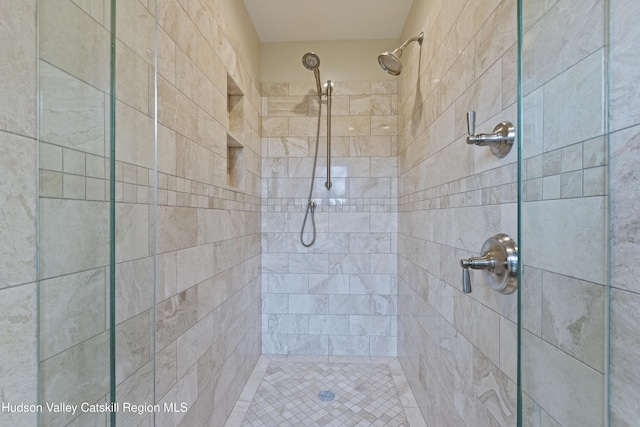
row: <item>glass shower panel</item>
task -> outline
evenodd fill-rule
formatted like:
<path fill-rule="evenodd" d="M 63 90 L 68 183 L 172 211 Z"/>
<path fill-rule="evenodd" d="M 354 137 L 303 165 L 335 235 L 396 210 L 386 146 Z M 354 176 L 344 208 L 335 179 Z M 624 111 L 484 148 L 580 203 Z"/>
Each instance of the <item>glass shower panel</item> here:
<path fill-rule="evenodd" d="M 607 54 L 606 50 L 607 6 L 605 0 L 561 1 L 519 0 L 520 118 L 519 176 L 520 198 L 519 244 L 522 264 L 520 303 L 520 399 L 519 417 L 522 426 L 605 426 L 607 415 L 608 264 L 607 118 Z"/>
<path fill-rule="evenodd" d="M 106 404 L 110 397 L 110 328 L 109 307 L 111 227 L 109 194 L 110 172 L 110 14 L 109 1 L 39 0 L 38 5 L 39 56 L 38 61 L 38 161 L 39 165 L 38 236 L 39 390 L 39 400 L 44 409 L 39 415 L 39 425 L 66 425 L 72 421 L 80 425 L 106 425 L 107 413 L 75 411 L 47 406 L 53 404 L 82 405 Z"/>
<path fill-rule="evenodd" d="M 154 425 L 155 361 L 155 243 L 154 239 L 155 173 L 155 1 L 118 0 L 115 12 L 115 178 L 115 319 L 115 373 L 116 400 L 120 405 L 115 424 L 124 426 Z M 138 405 L 139 411 L 125 410 L 125 405 Z"/>

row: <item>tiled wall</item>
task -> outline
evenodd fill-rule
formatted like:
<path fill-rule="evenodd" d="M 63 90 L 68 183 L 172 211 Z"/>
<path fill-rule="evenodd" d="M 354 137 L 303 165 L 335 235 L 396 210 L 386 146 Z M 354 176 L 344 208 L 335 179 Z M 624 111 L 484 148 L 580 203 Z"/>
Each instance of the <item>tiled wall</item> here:
<path fill-rule="evenodd" d="M 605 91 L 605 1 L 592 0 L 575 10 L 576 2 L 563 0 L 546 6 L 533 2 L 526 2 L 523 15 L 524 34 L 523 63 L 523 179 L 522 229 L 524 270 L 522 304 L 522 352 L 523 423 L 528 426 L 567 425 L 602 426 L 605 412 L 605 352 L 608 219 L 607 215 L 607 151 L 605 133 L 606 104 L 603 95 Z M 563 37 L 548 37 L 561 27 Z"/>
<path fill-rule="evenodd" d="M 244 49 L 234 38 L 234 28 L 218 8 L 218 2 L 199 3 L 169 0 L 156 2 L 136 1 L 117 2 L 116 81 L 116 370 L 117 400 L 123 403 L 155 403 L 174 402 L 187 403 L 188 413 L 157 412 L 156 425 L 223 425 L 261 352 L 260 295 L 261 288 L 260 205 L 260 89 L 255 72 L 236 51 Z M 0 387 L 3 402 L 37 404 L 36 287 L 36 178 L 39 174 L 39 213 L 41 402 L 103 402 L 109 391 L 109 79 L 109 1 L 41 0 L 40 5 L 40 75 L 36 77 L 36 2 L 14 2 L 12 18 L 3 22 L 3 52 L 8 58 L 3 90 L 13 101 L 2 103 L 0 136 L 3 166 L 2 203 L 3 243 L 0 287 L 2 294 L 2 380 Z M 42 411 L 42 424 L 105 425 L 107 413 L 58 414 Z M 241 168 L 234 171 L 242 188 L 228 186 L 227 135 L 230 130 L 242 149 Z M 154 32 L 158 38 L 158 92 L 157 167 L 154 158 Z M 153 420 L 149 413 L 118 412 L 118 425 L 146 425 Z M 0 424 L 35 425 L 36 414 L 2 412 Z M 36 78 L 40 78 L 40 171 L 36 171 Z M 230 125 L 227 94 L 231 86 L 239 97 L 242 114 Z"/>
<path fill-rule="evenodd" d="M 308 82 L 263 84 L 263 93 L 263 290 L 262 321 L 264 354 L 354 355 L 363 356 L 392 356 L 396 354 L 396 199 L 397 172 L 396 143 L 397 86 L 395 82 L 336 82 L 332 98 L 331 190 L 326 190 L 326 100 L 322 107 L 321 137 L 313 192 L 317 207 L 315 213 L 317 236 L 315 244 L 308 249 L 300 243 L 300 233 L 306 209 L 315 151 L 318 113 L 318 99 L 312 74 Z M 305 231 L 310 232 L 313 228 L 309 217 Z M 305 242 L 311 241 L 312 233 L 305 233 Z"/>
<path fill-rule="evenodd" d="M 35 225 L 36 209 L 36 124 L 35 120 L 36 50 L 36 23 L 35 19 L 36 1 L 12 0 L 2 4 L 6 10 L 11 10 L 11 20 L 4 20 L 0 28 L 0 53 L 5 60 L 0 63 L 0 91 L 2 98 L 0 105 L 0 347 L 0 394 L 3 402 L 19 403 L 37 401 L 36 304 L 36 270 L 34 260 L 36 249 L 36 229 Z M 0 425 L 36 425 L 36 414 L 12 413 L 2 412 L 0 416 Z"/>
<path fill-rule="evenodd" d="M 502 161 L 464 142 L 466 110 L 478 111 L 478 132 L 489 132 L 497 121 L 515 120 L 515 1 L 438 2 L 425 22 L 425 42 L 421 50 L 414 44 L 405 52 L 399 90 L 387 83 L 336 84 L 334 111 L 334 166 L 346 167 L 332 175 L 345 194 L 327 193 L 323 185 L 324 149 L 321 145 L 316 187 L 318 243 L 308 251 L 298 241 L 308 191 L 316 114 L 312 83 L 266 85 L 261 95 L 256 79 L 231 47 L 229 26 L 213 1 L 206 6 L 193 2 L 161 0 L 158 12 L 147 10 L 148 2 L 119 2 L 119 54 L 117 186 L 119 230 L 118 280 L 118 395 L 129 400 L 147 398 L 151 384 L 153 277 L 152 161 L 150 23 L 159 16 L 158 242 L 157 259 L 156 389 L 159 401 L 187 400 L 191 410 L 172 419 L 158 417 L 159 425 L 222 425 L 260 351 L 261 326 L 265 353 L 355 354 L 392 355 L 395 351 L 394 309 L 398 304 L 398 354 L 428 423 L 436 425 L 514 425 L 516 358 L 515 296 L 502 297 L 487 290 L 479 274 L 473 274 L 474 293 L 462 295 L 458 259 L 477 254 L 485 238 L 499 231 L 515 235 L 516 174 L 513 153 Z M 36 402 L 36 248 L 36 86 L 35 1 L 9 0 L 12 17 L 0 26 L 2 55 L 0 91 L 9 101 L 0 103 L 0 234 L 0 344 L 0 395 L 9 402 Z M 637 9 L 633 0 L 619 0 L 612 7 L 611 201 L 612 205 L 611 396 L 612 426 L 635 425 L 640 397 L 640 380 L 632 362 L 640 357 L 637 336 L 640 299 L 634 260 L 638 252 L 636 146 L 640 138 L 637 93 Z M 561 138 L 546 151 L 538 147 L 527 157 L 527 199 L 553 209 L 569 197 L 582 208 L 596 200 L 595 214 L 605 202 L 600 178 L 604 165 L 603 140 L 586 136 L 565 145 Z M 71 145 L 71 140 L 46 141 L 41 146 L 40 188 L 43 205 L 69 206 L 59 218 L 72 226 L 82 219 L 97 222 L 95 207 L 106 199 L 105 151 Z M 601 301 L 601 290 L 575 272 L 555 273 L 552 266 L 528 272 L 530 283 L 558 283 L 570 290 L 583 289 L 595 298 L 581 299 L 556 293 L 536 293 L 540 302 L 569 297 L 575 310 L 562 319 L 541 315 L 529 318 L 532 341 L 545 343 L 537 360 L 560 354 L 591 376 L 601 351 L 576 352 L 575 335 L 559 336 L 545 333 L 591 310 L 590 304 Z M 247 122 L 245 191 L 237 191 L 225 185 L 226 102 L 227 72 L 244 92 Z M 550 4 L 528 23 L 541 25 L 560 16 L 571 16 L 584 26 L 562 24 L 564 28 L 584 28 L 575 46 L 582 56 L 558 65 L 566 71 L 549 89 L 563 89 L 563 81 L 581 81 L 571 72 L 593 78 L 601 45 L 590 51 L 582 34 L 595 34 L 590 9 L 565 0 Z M 102 313 L 108 303 L 93 292 L 107 282 L 104 269 L 88 270 L 82 261 L 67 257 L 65 262 L 44 262 L 43 298 L 59 288 L 99 305 L 85 308 Z M 108 90 L 79 71 L 72 73 L 50 58 L 41 64 L 44 88 L 55 91 L 61 83 L 91 103 Z M 91 367 L 104 355 L 104 334 L 95 329 L 91 336 L 52 335 L 42 354 L 81 355 Z M 69 19 L 105 26 L 105 9 L 56 0 L 48 13 L 64 13 Z M 527 401 L 529 425 L 559 422 L 553 408 Z M 0 421 L 12 425 L 35 425 L 35 414 L 0 414 Z M 581 342 L 599 342 L 590 321 Z M 544 104 L 543 92 L 533 91 L 526 102 Z M 104 98 L 92 110 L 104 125 Z M 260 283 L 260 223 L 265 279 Z M 263 139 L 259 138 L 261 101 L 265 118 Z M 78 394 L 75 386 L 67 382 L 58 389 Z M 261 285 L 264 292 L 262 326 L 259 318 Z M 122 423 L 145 422 L 134 414 Z M 65 321 L 87 319 L 78 311 Z M 58 244 L 73 246 L 71 234 Z M 559 51 L 546 64 L 567 56 Z M 399 255 L 396 272 L 396 216 Z M 535 88 L 550 79 L 540 75 Z M 589 274 L 601 275 L 600 265 Z"/>
<path fill-rule="evenodd" d="M 82 8 L 68 0 L 39 1 L 40 28 L 39 89 L 39 242 L 40 402 L 65 401 L 75 404 L 82 402 L 104 402 L 109 392 L 109 267 L 109 199 L 108 190 L 109 168 L 109 33 L 110 13 L 102 8 Z M 141 249 L 149 256 L 148 231 L 140 227 L 137 234 L 120 235 L 120 255 L 124 261 Z M 79 415 L 66 412 L 43 411 L 41 418 L 43 424 L 67 424 Z M 130 210 L 130 218 L 148 227 L 147 208 L 142 205 Z M 106 422 L 106 414 L 85 414 L 78 421 L 82 423 Z M 151 330 L 147 313 L 146 331 Z M 139 238 L 141 245 L 131 244 Z"/>
<path fill-rule="evenodd" d="M 260 181 L 260 93 L 255 74 L 234 48 L 234 30 L 220 10 L 218 2 L 192 2 L 166 0 L 158 2 L 158 173 L 157 250 L 156 395 L 158 403 L 184 401 L 190 405 L 187 414 L 160 413 L 155 421 L 160 425 L 223 425 L 260 354 Z M 227 153 L 227 134 L 232 132 L 243 148 L 244 170 L 234 172 L 243 176 L 243 189 L 228 186 Z M 241 93 L 242 117 L 232 122 L 229 115 L 228 92 Z"/>
<path fill-rule="evenodd" d="M 634 426 L 638 421 L 640 394 L 640 373 L 635 363 L 640 359 L 640 341 L 638 337 L 638 324 L 640 320 L 640 288 L 638 278 L 640 274 L 636 260 L 640 251 L 640 224 L 638 191 L 640 187 L 640 177 L 638 173 L 640 138 L 640 87 L 638 83 L 640 64 L 636 53 L 640 35 L 640 30 L 636 24 L 640 18 L 640 9 L 634 0 L 611 0 L 611 57 L 611 118 L 610 129 L 612 133 L 610 141 L 611 165 L 610 163 L 612 229 L 611 252 L 611 284 L 613 288 L 611 295 L 611 346 L 610 350 L 611 370 L 611 426 Z"/>
<path fill-rule="evenodd" d="M 503 295 L 494 292 L 486 285 L 480 272 L 472 271 L 473 293 L 463 294 L 460 259 L 478 255 L 486 239 L 501 232 L 517 239 L 517 150 L 502 159 L 495 158 L 488 148 L 466 145 L 467 122 L 466 112 L 476 110 L 476 133 L 488 133 L 497 123 L 507 120 L 517 124 L 516 97 L 516 0 L 485 0 L 475 2 L 437 1 L 431 8 L 422 27 L 425 34 L 423 47 L 413 44 L 405 51 L 399 91 L 398 272 L 399 358 L 427 423 L 434 426 L 472 426 L 489 425 L 512 426 L 516 425 L 517 333 L 517 294 Z"/>

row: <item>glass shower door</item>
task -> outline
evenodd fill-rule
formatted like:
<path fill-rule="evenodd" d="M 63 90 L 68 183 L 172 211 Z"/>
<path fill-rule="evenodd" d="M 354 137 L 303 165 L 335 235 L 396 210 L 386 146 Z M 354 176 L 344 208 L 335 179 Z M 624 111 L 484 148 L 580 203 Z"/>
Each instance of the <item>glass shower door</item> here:
<path fill-rule="evenodd" d="M 154 425 L 155 381 L 155 217 L 155 61 L 156 2 L 101 0 L 38 0 L 38 161 L 39 165 L 38 234 L 39 402 L 43 409 L 39 414 L 39 425 Z M 134 406 L 145 410 L 125 410 L 124 405 Z"/>
<path fill-rule="evenodd" d="M 110 11 L 107 1 L 83 2 L 68 0 L 39 0 L 38 5 L 38 162 L 39 166 L 38 207 L 38 307 L 39 329 L 39 402 L 43 408 L 39 415 L 39 425 L 106 425 L 108 413 L 104 412 L 83 412 L 80 405 L 107 404 L 110 398 L 111 386 L 110 270 L 111 233 L 110 202 L 110 141 L 111 135 L 110 102 L 111 92 Z"/>
<path fill-rule="evenodd" d="M 603 0 L 563 1 L 519 0 L 519 58 L 520 62 L 519 95 L 520 114 L 519 163 L 519 243 L 521 262 L 519 341 L 520 408 L 519 417 L 522 426 L 607 426 L 607 366 L 609 237 L 608 230 L 607 79 L 607 3 Z"/>

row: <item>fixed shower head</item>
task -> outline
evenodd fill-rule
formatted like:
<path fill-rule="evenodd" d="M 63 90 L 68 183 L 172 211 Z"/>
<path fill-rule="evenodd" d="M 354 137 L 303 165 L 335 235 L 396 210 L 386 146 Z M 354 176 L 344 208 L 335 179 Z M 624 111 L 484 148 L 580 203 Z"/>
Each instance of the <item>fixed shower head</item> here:
<path fill-rule="evenodd" d="M 396 76 L 400 74 L 402 69 L 402 64 L 399 57 L 396 55 L 397 49 L 392 52 L 385 52 L 379 55 L 378 61 L 383 70 L 389 74 Z"/>
<path fill-rule="evenodd" d="M 309 52 L 303 55 L 302 61 L 303 65 L 309 70 L 313 71 L 319 68 L 320 62 L 319 58 L 316 54 L 312 52 Z"/>
<path fill-rule="evenodd" d="M 396 49 L 391 52 L 385 52 L 379 55 L 378 61 L 383 70 L 388 73 L 392 75 L 396 76 L 400 74 L 402 69 L 402 64 L 400 60 L 403 51 L 407 46 L 410 42 L 417 41 L 421 46 L 424 38 L 424 34 L 422 31 L 420 35 L 411 38 L 405 41 L 400 47 Z"/>

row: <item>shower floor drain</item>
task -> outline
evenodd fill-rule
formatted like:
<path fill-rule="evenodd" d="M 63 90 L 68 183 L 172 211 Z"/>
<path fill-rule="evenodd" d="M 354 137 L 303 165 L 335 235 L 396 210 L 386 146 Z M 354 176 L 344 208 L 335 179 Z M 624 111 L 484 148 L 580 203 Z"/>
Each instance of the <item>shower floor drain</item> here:
<path fill-rule="evenodd" d="M 320 391 L 318 395 L 319 399 L 323 401 L 330 401 L 334 400 L 336 394 L 331 391 Z"/>

